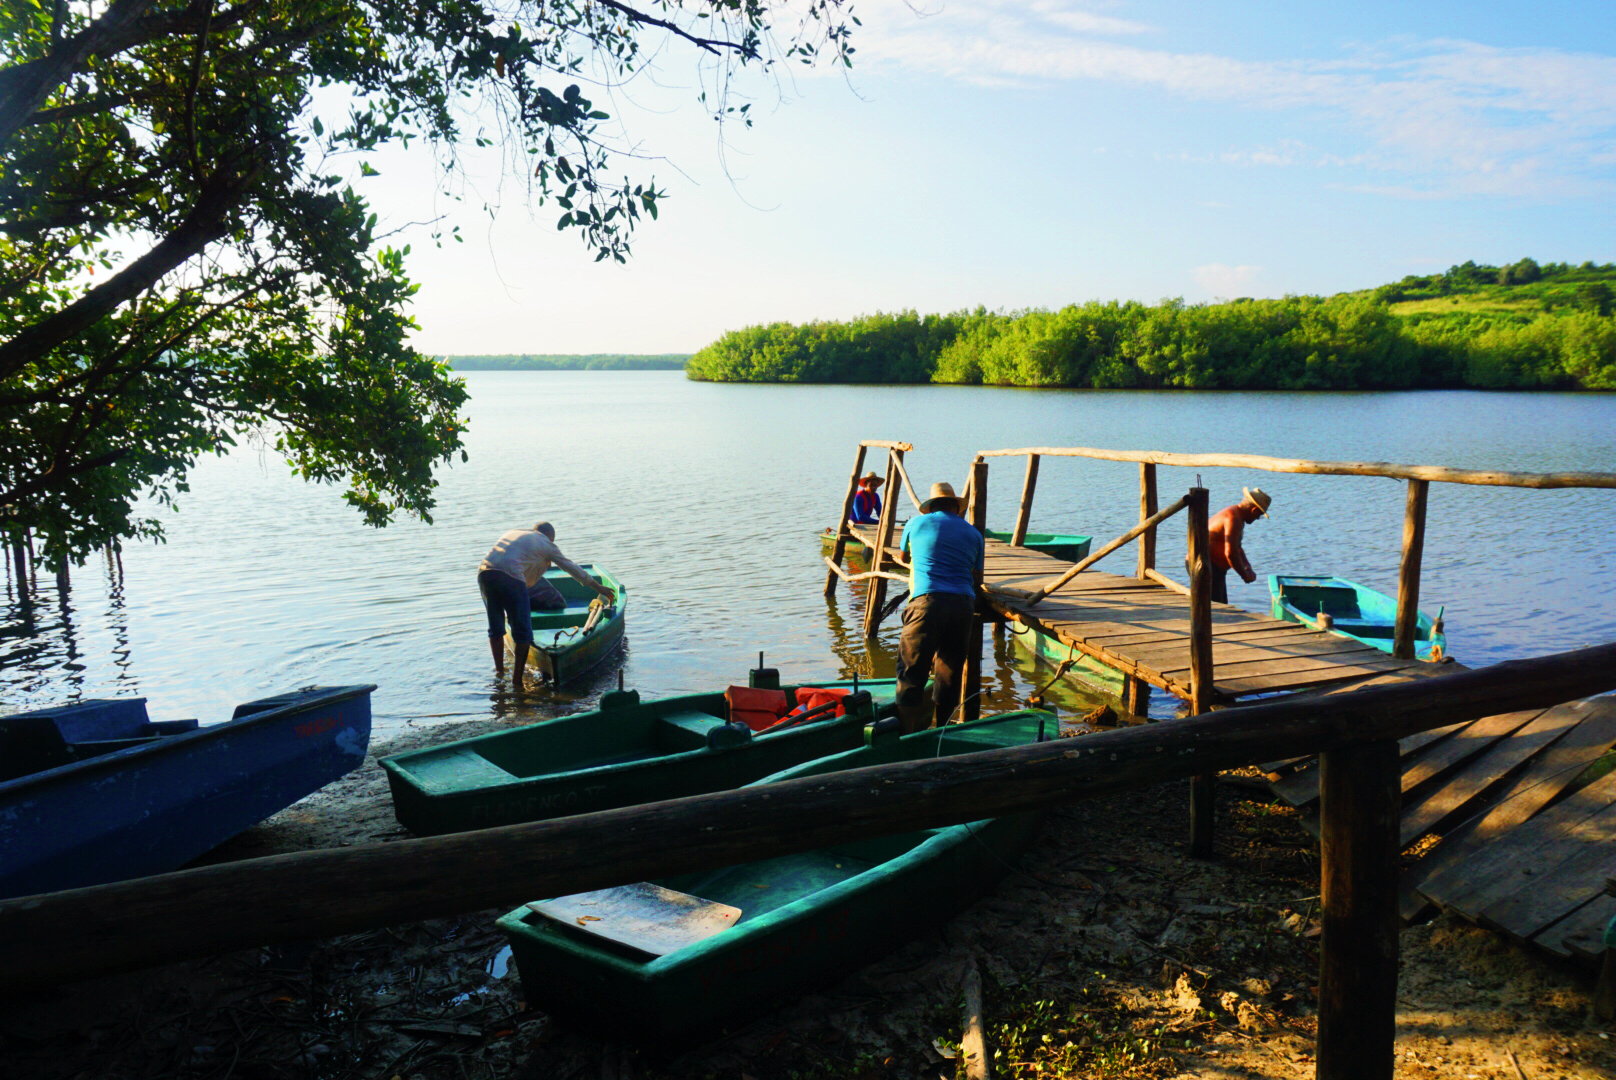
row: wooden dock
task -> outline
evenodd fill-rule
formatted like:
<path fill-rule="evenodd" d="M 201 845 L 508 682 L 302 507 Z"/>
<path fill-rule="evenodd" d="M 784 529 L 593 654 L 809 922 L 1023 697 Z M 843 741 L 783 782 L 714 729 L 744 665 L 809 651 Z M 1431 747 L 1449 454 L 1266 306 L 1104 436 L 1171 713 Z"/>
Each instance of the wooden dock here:
<path fill-rule="evenodd" d="M 1513 474 L 1372 463 L 1308 462 L 1226 455 L 1176 455 L 1084 449 L 1029 448 L 979 453 L 965 490 L 972 523 L 985 530 L 986 458 L 1023 454 L 1028 460 L 1013 537 L 1026 537 L 1040 456 L 1055 454 L 1139 463 L 1140 524 L 1077 565 L 1010 543 L 988 539 L 982 584 L 987 616 L 1019 624 L 1120 676 L 1124 706 L 1142 718 L 1153 687 L 1187 702 L 1192 714 L 1260 695 L 1296 702 L 1465 672 L 1463 664 L 1412 659 L 1428 483 L 1441 482 L 1520 487 L 1616 487 L 1612 474 Z M 1400 773 L 1396 847 L 1404 856 L 1398 895 L 1405 920 L 1445 909 L 1563 958 L 1597 961 L 1605 952 L 1601 934 L 1616 907 L 1616 697 L 1603 697 L 1480 718 L 1407 736 L 1386 759 Z M 1322 629 L 1208 602 L 1206 492 L 1198 488 L 1165 510 L 1157 510 L 1156 464 L 1256 467 L 1273 471 L 1393 477 L 1409 482 L 1393 654 Z M 902 461 L 909 444 L 869 443 L 888 449 L 888 505 L 878 525 L 843 527 L 872 554 L 887 539 L 881 560 L 869 559 L 872 606 L 865 617 L 870 636 L 893 608 L 883 603 L 887 582 L 905 575 L 904 559 L 894 546 L 900 490 L 918 505 Z M 1322 831 L 1318 758 L 1264 763 L 1274 794 L 1302 811 L 1302 821 L 1317 834 Z M 1156 569 L 1156 532 L 1165 519 L 1185 510 L 1196 579 L 1187 587 Z M 1210 777 L 1192 804 L 1192 852 L 1210 853 Z M 1094 571 L 1089 565 L 1137 540 L 1140 549 L 1133 576 Z"/>

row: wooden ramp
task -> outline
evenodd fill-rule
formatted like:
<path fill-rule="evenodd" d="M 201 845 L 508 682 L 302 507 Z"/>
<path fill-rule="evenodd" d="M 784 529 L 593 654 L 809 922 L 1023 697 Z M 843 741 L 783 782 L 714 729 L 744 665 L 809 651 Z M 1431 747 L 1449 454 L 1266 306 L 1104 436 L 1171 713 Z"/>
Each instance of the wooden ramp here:
<path fill-rule="evenodd" d="M 1000 594 L 989 599 L 1002 616 L 1038 631 L 1139 680 L 1187 700 L 1191 697 L 1189 597 L 1152 581 L 1087 570 L 1033 607 Z M 1325 686 L 1430 666 L 1418 661 L 1395 659 L 1380 651 L 1343 637 L 1221 604 L 1213 604 L 1214 696 L 1226 701 L 1245 696 Z M 994 540 L 988 540 L 983 584 L 1035 592 L 1069 569 L 1072 564 Z"/>
<path fill-rule="evenodd" d="M 1415 920 L 1435 905 L 1564 958 L 1595 960 L 1603 950 L 1602 929 L 1616 913 L 1616 898 L 1605 891 L 1616 871 L 1616 772 L 1601 775 L 1605 756 L 1616 744 L 1616 697 L 1598 697 L 1537 711 L 1503 714 L 1402 739 L 1402 845 L 1420 852 L 1402 880 L 1402 915 Z M 1274 793 L 1302 810 L 1304 823 L 1317 832 L 1318 768 L 1315 760 L 1271 765 Z M 1368 685 L 1409 677 L 1396 675 L 1359 684 Z"/>

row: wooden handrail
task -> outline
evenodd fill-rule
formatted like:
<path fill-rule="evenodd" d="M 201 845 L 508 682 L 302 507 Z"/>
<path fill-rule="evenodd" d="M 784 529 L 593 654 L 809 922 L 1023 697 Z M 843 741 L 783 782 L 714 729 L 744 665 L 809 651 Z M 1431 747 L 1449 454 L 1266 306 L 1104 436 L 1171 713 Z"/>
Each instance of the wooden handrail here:
<path fill-rule="evenodd" d="M 859 445 L 866 448 L 881 448 L 906 452 L 913 449 L 912 444 L 904 442 L 873 440 L 862 440 Z"/>
<path fill-rule="evenodd" d="M 0 981 L 17 990 L 250 946 L 299 941 L 725 866 L 869 838 L 1053 807 L 1204 773 L 1384 740 L 1503 712 L 1542 708 L 1616 688 L 1616 643 L 1330 697 L 1235 708 L 1168 723 L 1144 725 L 1025 746 L 854 770 L 615 810 L 438 837 L 301 852 L 203 867 L 131 881 L 0 901 Z"/>
<path fill-rule="evenodd" d="M 1144 579 L 1152 581 L 1184 596 L 1189 596 L 1191 591 L 1188 587 L 1152 568 L 1147 568 L 1142 575 Z"/>
<path fill-rule="evenodd" d="M 882 571 L 869 571 L 856 574 L 849 574 L 838 565 L 827 557 L 823 557 L 831 570 L 843 580 L 850 583 L 877 578 L 902 582 L 906 584 L 911 580 L 908 576 Z"/>
<path fill-rule="evenodd" d="M 1535 473 L 1460 469 L 1446 467 L 1375 462 L 1319 461 L 1224 453 L 1185 454 L 1154 451 L 1130 451 L 1075 447 L 1062 448 L 1029 447 L 978 452 L 977 457 L 1036 455 L 1086 458 L 1193 468 L 1230 467 L 1283 473 L 1375 476 L 1435 482 L 1544 489 L 1563 488 L 1616 488 L 1616 473 L 1602 472 Z"/>
<path fill-rule="evenodd" d="M 1036 604 L 1060 588 L 1090 566 L 1138 537 L 1147 530 L 1157 525 L 1186 507 L 1188 499 L 1182 498 L 1163 509 L 1076 564 L 1053 583 L 1031 594 L 1028 599 L 1029 605 Z"/>
<path fill-rule="evenodd" d="M 901 457 L 896 459 L 897 470 L 903 484 L 906 493 L 916 511 L 920 512 L 920 501 L 917 496 L 902 461 Z"/>

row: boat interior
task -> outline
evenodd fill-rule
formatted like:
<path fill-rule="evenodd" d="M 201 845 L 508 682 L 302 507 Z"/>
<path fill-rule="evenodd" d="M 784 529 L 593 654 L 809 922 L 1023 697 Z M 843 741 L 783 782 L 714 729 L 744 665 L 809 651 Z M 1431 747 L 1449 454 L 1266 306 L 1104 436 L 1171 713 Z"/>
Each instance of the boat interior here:
<path fill-rule="evenodd" d="M 158 741 L 164 737 L 196 729 L 199 721 L 189 720 L 150 722 L 143 698 L 94 701 L 0 718 L 0 781 L 9 780 L 113 752 Z"/>
<path fill-rule="evenodd" d="M 559 591 L 566 601 L 566 607 L 558 610 L 536 610 L 532 612 L 532 626 L 535 631 L 565 629 L 583 626 L 588 618 L 590 603 L 598 594 L 574 579 L 563 570 L 553 569 L 546 573 L 545 580 Z M 579 565 L 596 580 L 613 587 L 616 583 L 604 577 L 592 564 L 585 563 Z"/>

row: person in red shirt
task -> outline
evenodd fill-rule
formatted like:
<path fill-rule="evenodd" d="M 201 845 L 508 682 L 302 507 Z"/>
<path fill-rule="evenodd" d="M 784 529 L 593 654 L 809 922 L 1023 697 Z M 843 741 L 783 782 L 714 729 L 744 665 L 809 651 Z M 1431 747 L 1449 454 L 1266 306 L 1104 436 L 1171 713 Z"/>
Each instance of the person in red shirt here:
<path fill-rule="evenodd" d="M 1240 503 L 1227 507 L 1211 517 L 1208 524 L 1211 556 L 1212 600 L 1218 603 L 1228 603 L 1226 577 L 1231 568 L 1247 583 L 1255 582 L 1256 577 L 1243 550 L 1243 530 L 1246 525 L 1266 516 L 1272 500 L 1270 496 L 1259 488 L 1243 488 L 1243 498 Z"/>
<path fill-rule="evenodd" d="M 855 524 L 878 524 L 882 503 L 878 490 L 886 482 L 872 471 L 860 479 L 853 503 L 850 521 Z"/>

